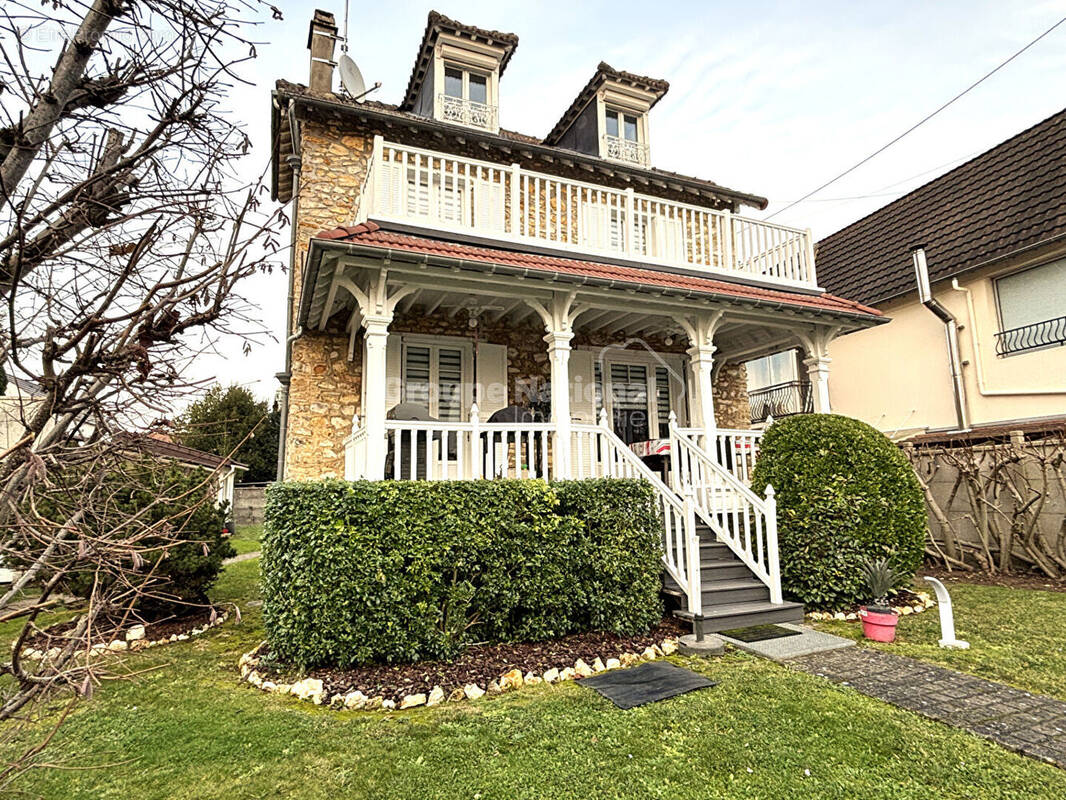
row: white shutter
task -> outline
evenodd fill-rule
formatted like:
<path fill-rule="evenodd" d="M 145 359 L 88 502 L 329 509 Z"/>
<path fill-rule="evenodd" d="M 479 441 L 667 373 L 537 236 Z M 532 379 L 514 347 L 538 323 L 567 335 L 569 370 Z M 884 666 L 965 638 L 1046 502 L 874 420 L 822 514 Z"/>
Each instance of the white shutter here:
<path fill-rule="evenodd" d="M 501 345 L 480 343 L 477 350 L 476 379 L 479 416 L 482 421 L 486 420 L 495 412 L 509 405 L 508 395 L 507 348 Z"/>
<path fill-rule="evenodd" d="M 501 183 L 480 179 L 474 184 L 474 226 L 476 230 L 488 232 L 502 232 L 505 227 L 505 206 L 503 186 Z"/>
<path fill-rule="evenodd" d="M 682 256 L 683 233 L 680 219 L 661 216 L 654 216 L 652 227 L 653 248 L 652 252 L 656 257 L 674 261 L 684 260 Z"/>
<path fill-rule="evenodd" d="M 396 334 L 390 334 L 387 339 L 386 352 L 386 413 L 401 402 L 401 383 L 402 367 L 401 363 L 402 343 L 401 337 Z M 364 396 L 367 391 L 381 391 L 381 387 L 372 387 L 364 386 Z"/>
<path fill-rule="evenodd" d="M 399 163 L 381 161 L 375 167 L 375 174 L 373 179 L 374 205 L 375 213 L 383 216 L 400 215 L 400 192 L 404 182 L 402 174 L 402 168 Z"/>
<path fill-rule="evenodd" d="M 685 394 L 685 386 L 684 371 L 688 365 L 685 358 L 676 354 L 661 354 L 670 371 L 669 376 L 672 410 L 676 413 L 679 427 L 685 427 L 689 424 L 687 404 Z"/>
<path fill-rule="evenodd" d="M 571 417 L 573 421 L 585 424 L 596 424 L 595 384 L 593 361 L 594 355 L 592 351 L 575 349 L 571 352 L 569 361 Z"/>
<path fill-rule="evenodd" d="M 610 249 L 610 229 L 609 210 L 605 204 L 594 202 L 585 202 L 582 207 L 582 214 L 583 244 L 593 249 L 603 250 Z"/>

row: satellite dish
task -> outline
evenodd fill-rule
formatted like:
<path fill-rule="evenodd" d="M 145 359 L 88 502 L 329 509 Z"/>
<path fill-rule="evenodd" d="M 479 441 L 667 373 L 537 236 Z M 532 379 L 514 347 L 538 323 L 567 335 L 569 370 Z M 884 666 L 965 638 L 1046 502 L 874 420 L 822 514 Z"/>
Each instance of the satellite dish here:
<path fill-rule="evenodd" d="M 353 59 L 345 53 L 339 57 L 338 64 L 342 86 L 353 99 L 358 99 L 367 93 L 365 83 L 360 71 Z"/>

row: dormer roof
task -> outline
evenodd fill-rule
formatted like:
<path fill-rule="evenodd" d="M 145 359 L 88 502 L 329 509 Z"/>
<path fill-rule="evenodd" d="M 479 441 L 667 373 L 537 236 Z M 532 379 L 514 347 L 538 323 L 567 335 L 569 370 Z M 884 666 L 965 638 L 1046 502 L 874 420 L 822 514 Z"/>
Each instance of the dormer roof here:
<path fill-rule="evenodd" d="M 669 90 L 669 83 L 664 80 L 652 78 L 616 69 L 601 60 L 594 74 L 543 141 L 547 145 L 556 145 L 585 108 L 595 97 L 600 88 L 607 82 L 612 82 L 620 85 L 639 89 L 652 95 L 649 108 L 653 107 Z"/>
<path fill-rule="evenodd" d="M 484 29 L 461 23 L 445 16 L 436 11 L 429 11 L 427 24 L 404 98 L 399 107 L 400 111 L 409 111 L 414 108 L 419 92 L 426 77 L 434 62 L 434 51 L 439 35 L 445 33 L 476 42 L 501 48 L 503 52 L 499 64 L 499 72 L 501 76 L 518 44 L 517 34 Z"/>

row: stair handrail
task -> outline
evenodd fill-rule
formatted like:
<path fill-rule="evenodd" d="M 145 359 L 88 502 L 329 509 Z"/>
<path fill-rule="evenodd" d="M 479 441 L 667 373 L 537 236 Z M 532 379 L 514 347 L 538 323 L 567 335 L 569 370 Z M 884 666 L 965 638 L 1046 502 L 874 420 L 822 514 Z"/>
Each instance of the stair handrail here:
<path fill-rule="evenodd" d="M 783 603 L 778 546 L 776 499 L 773 487 L 768 484 L 764 498 L 760 497 L 730 471 L 720 464 L 678 428 L 676 416 L 672 412 L 669 421 L 671 465 L 671 475 L 675 490 L 693 495 L 696 514 L 769 589 L 771 603 Z"/>
<path fill-rule="evenodd" d="M 663 563 L 668 573 L 677 583 L 686 596 L 689 612 L 696 616 L 702 615 L 702 595 L 699 539 L 696 528 L 696 502 L 692 492 L 678 494 L 672 489 L 621 440 L 611 427 L 605 409 L 601 409 L 598 425 L 574 424 L 571 431 L 578 434 L 596 434 L 602 446 L 598 459 L 600 476 L 638 478 L 646 480 L 655 492 L 663 523 Z"/>

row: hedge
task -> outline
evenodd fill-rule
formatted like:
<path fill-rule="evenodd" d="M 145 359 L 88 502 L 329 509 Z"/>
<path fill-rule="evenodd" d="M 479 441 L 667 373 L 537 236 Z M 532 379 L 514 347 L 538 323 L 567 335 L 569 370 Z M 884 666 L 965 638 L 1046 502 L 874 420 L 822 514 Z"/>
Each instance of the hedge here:
<path fill-rule="evenodd" d="M 838 415 L 811 414 L 788 417 L 773 423 L 763 437 L 752 478 L 752 488 L 761 494 L 769 483 L 775 487 L 778 505 L 779 546 L 783 591 L 815 608 L 834 610 L 868 600 L 862 567 L 868 559 L 886 557 L 907 581 L 912 578 L 923 556 L 926 514 L 922 490 L 905 456 L 880 432 L 861 421 Z"/>
<path fill-rule="evenodd" d="M 543 481 L 367 482 L 322 481 L 278 483 L 268 488 L 261 564 L 264 594 L 264 620 L 272 655 L 280 661 L 304 667 L 322 665 L 349 666 L 372 662 L 402 662 L 453 657 L 472 642 L 537 641 L 586 630 L 605 630 L 623 634 L 648 630 L 660 617 L 661 530 L 649 485 L 640 481 L 605 479 L 547 484 Z"/>

